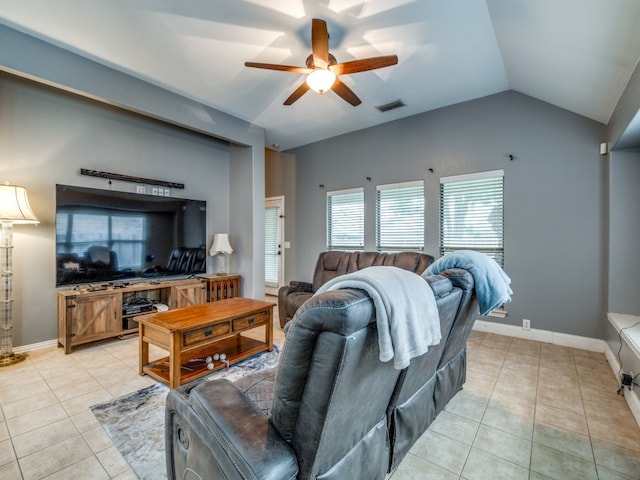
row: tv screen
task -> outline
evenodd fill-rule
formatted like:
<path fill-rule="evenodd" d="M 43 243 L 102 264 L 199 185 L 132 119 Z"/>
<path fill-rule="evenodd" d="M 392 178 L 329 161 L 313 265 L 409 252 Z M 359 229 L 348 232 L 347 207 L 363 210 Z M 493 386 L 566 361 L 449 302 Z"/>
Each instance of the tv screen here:
<path fill-rule="evenodd" d="M 82 283 L 123 281 L 127 279 L 199 274 L 206 272 L 206 201 L 131 193 L 56 184 L 56 286 L 71 285 Z"/>

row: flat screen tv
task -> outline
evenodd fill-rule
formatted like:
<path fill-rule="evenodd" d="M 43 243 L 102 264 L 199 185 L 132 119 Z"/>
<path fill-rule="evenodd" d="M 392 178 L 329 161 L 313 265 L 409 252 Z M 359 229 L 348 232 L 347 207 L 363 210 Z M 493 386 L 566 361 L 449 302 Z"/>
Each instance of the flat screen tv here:
<path fill-rule="evenodd" d="M 56 184 L 56 286 L 101 282 L 123 282 L 128 279 L 198 274 L 206 272 L 206 201 L 149 195 Z"/>

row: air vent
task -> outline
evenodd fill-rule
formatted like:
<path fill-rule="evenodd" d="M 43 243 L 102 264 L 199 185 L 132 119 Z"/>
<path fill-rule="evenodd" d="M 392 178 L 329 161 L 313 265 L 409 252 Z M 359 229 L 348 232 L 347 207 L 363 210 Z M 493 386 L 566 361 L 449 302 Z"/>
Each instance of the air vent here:
<path fill-rule="evenodd" d="M 384 105 L 376 106 L 377 109 L 382 112 L 386 112 L 397 108 L 405 106 L 404 102 L 399 99 Z"/>

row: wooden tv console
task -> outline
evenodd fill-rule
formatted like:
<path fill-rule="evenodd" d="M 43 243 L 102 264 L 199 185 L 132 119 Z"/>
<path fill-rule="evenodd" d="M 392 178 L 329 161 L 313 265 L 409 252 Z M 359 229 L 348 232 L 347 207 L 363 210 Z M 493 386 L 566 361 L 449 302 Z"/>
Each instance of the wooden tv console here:
<path fill-rule="evenodd" d="M 207 297 L 208 279 L 192 278 L 190 279 L 155 281 L 136 281 L 121 287 L 114 287 L 117 283 L 105 286 L 91 288 L 87 286 L 69 290 L 58 291 L 58 346 L 64 348 L 65 354 L 69 354 L 75 346 L 100 340 L 135 333 L 139 330 L 135 317 L 156 311 L 154 304 L 165 304 L 171 309 L 206 303 Z"/>

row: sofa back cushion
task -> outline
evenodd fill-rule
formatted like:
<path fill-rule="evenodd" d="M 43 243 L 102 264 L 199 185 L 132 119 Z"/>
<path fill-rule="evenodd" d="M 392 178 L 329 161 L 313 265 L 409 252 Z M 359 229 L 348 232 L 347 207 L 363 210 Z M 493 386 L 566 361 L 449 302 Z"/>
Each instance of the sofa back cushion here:
<path fill-rule="evenodd" d="M 301 478 L 382 478 L 373 472 L 386 471 L 390 461 L 388 414 L 404 427 L 421 412 L 431 420 L 435 411 L 434 401 L 435 373 L 444 345 L 431 346 L 428 352 L 412 361 L 408 370 L 395 370 L 392 362 L 380 362 L 375 308 L 372 300 L 365 291 L 356 289 L 339 289 L 315 295 L 303 304 L 289 324 L 276 379 L 271 414 L 273 425 L 296 452 Z M 454 321 L 463 295 L 446 276 L 438 275 L 425 278 L 434 293 L 440 320 L 444 324 L 443 341 Z M 419 399 L 409 405 L 406 413 L 396 411 L 398 402 L 404 402 L 416 392 L 420 392 Z M 403 446 L 414 444 L 415 437 L 401 431 Z M 348 465 L 372 471 L 349 472 Z M 355 259 L 348 254 L 334 264 Z M 366 255 L 370 259 L 391 259 Z M 421 367 L 410 373 L 413 364 Z"/>
<path fill-rule="evenodd" d="M 290 442 L 297 456 L 300 478 L 326 478 L 358 478 L 340 469 L 350 465 L 360 467 L 359 478 L 381 478 L 376 472 L 385 471 L 389 460 L 386 448 L 386 410 L 401 371 L 393 369 L 393 362 L 380 363 L 374 305 L 364 290 L 342 289 L 314 296 L 299 309 L 289 326 L 281 356 L 275 386 L 270 420 L 286 441 Z M 342 463 L 348 452 L 350 460 Z M 332 469 L 331 475 L 326 474 L 328 469 Z"/>
<path fill-rule="evenodd" d="M 382 253 L 376 252 L 327 251 L 320 253 L 313 278 L 313 292 L 317 291 L 324 283 L 338 276 L 354 272 L 372 266 L 395 266 L 421 275 L 434 260 L 432 256 L 416 252 Z"/>
<path fill-rule="evenodd" d="M 313 292 L 317 291 L 320 286 L 335 277 L 346 274 L 348 271 L 348 264 L 351 259 L 352 252 L 336 251 L 327 251 L 325 252 L 321 252 L 318 258 L 313 278 Z"/>
<path fill-rule="evenodd" d="M 452 385 L 439 385 L 437 372 L 443 364 L 442 359 L 446 352 L 447 359 L 455 357 L 465 346 L 470 327 L 476 317 L 471 314 L 474 305 L 477 313 L 477 303 L 473 294 L 473 278 L 469 272 L 459 269 L 452 269 L 439 274 L 424 277 L 433 290 L 438 308 L 442 338 L 440 343 L 430 348 L 426 354 L 413 359 L 399 381 L 389 406 L 390 434 L 392 439 L 391 458 L 391 469 L 396 468 L 409 450 L 428 427 L 449 400 L 458 390 L 458 375 L 448 375 Z M 443 400 L 438 402 L 433 399 Z"/>

